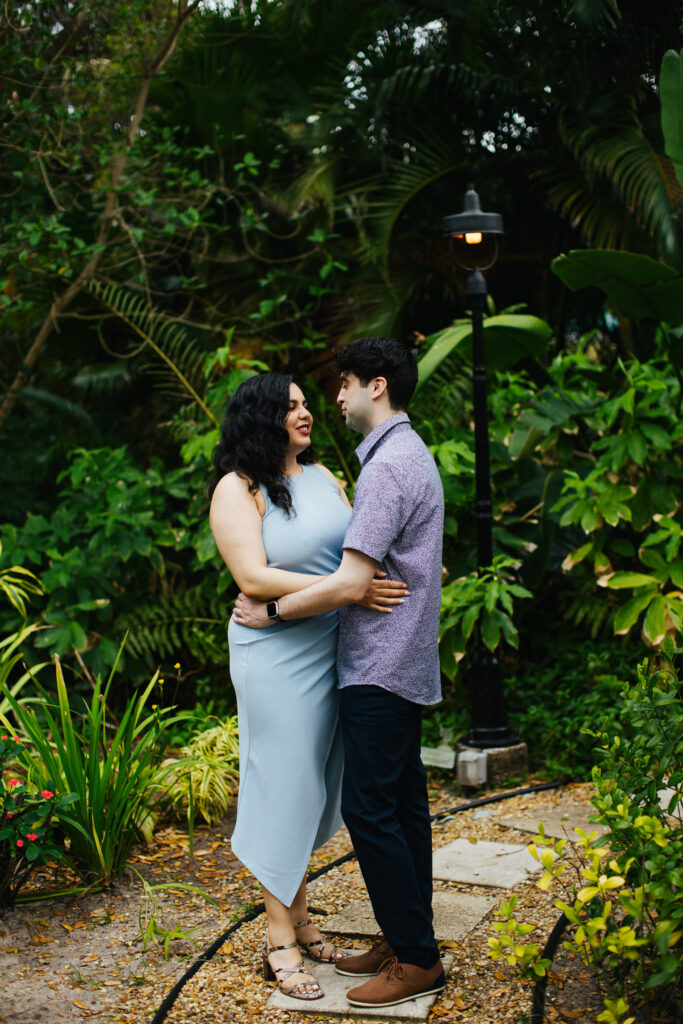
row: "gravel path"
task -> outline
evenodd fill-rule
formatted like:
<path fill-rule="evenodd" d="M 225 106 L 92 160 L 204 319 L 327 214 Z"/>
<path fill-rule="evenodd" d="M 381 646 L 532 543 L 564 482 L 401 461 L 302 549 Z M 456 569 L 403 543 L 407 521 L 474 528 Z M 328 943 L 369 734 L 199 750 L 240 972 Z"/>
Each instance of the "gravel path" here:
<path fill-rule="evenodd" d="M 194 858 L 189 859 L 187 833 L 174 827 L 157 830 L 152 848 L 137 850 L 125 875 L 110 890 L 75 899 L 23 905 L 0 920 L 0 964 L 3 980 L 0 1019 L 1 1024 L 24 1024 L 28 1021 L 56 1024 L 93 1018 L 106 1024 L 147 1024 L 175 982 L 195 959 L 228 925 L 261 899 L 258 885 L 231 854 L 229 840 L 233 820 L 229 817 L 215 827 L 196 830 Z M 262 917 L 241 927 L 211 960 L 188 982 L 166 1019 L 167 1023 L 244 1024 L 260 1021 L 317 1024 L 331 1020 L 308 1013 L 265 1010 L 272 986 L 261 981 L 259 950 L 265 924 Z M 518 981 L 507 966 L 492 963 L 487 956 L 487 938 L 493 934 L 491 914 L 461 943 L 448 943 L 454 961 L 446 990 L 437 999 L 429 1020 L 494 1024 L 518 1024 L 529 1019 L 531 987 Z M 569 803 L 590 803 L 591 786 L 583 783 L 533 795 L 519 796 L 491 806 L 489 815 L 471 809 L 435 823 L 432 835 L 435 849 L 459 838 L 528 843 L 531 835 L 499 824 L 500 817 L 532 812 L 538 818 Z M 595 988 L 582 965 L 563 954 L 556 960 L 548 990 L 547 1021 L 594 1021 L 601 1006 Z M 350 861 L 310 883 L 310 906 L 327 915 L 366 893 L 356 862 Z M 526 920 L 538 924 L 532 940 L 543 943 L 559 914 L 549 897 L 530 880 L 514 888 Z M 433 814 L 469 800 L 469 795 L 454 791 L 452 779 L 442 772 L 431 780 L 430 800 Z M 165 930 L 185 934 L 170 941 L 168 959 L 164 958 L 163 939 L 144 950 L 138 922 L 149 922 L 151 913 Z M 314 854 L 312 869 L 330 862 L 351 848 L 345 828 Z M 191 884 L 212 896 L 220 906 L 212 907 L 201 895 L 185 890 L 165 888 L 153 891 L 156 907 L 145 896 L 142 878 L 150 885 Z M 460 893 L 482 893 L 477 886 L 437 882 L 435 888 Z M 485 892 L 504 900 L 510 891 L 486 888 Z M 342 946 L 363 945 L 343 938 Z"/>

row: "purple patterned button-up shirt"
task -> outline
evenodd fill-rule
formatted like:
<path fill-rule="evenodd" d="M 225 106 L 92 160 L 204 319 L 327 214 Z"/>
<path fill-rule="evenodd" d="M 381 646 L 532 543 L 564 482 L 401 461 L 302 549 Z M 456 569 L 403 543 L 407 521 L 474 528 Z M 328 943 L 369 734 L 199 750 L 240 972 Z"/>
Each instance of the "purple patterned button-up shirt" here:
<path fill-rule="evenodd" d="M 441 700 L 438 648 L 443 528 L 443 491 L 436 464 L 425 444 L 411 426 L 407 413 L 395 414 L 376 427 L 355 450 L 362 467 L 356 488 L 353 512 L 345 535 L 344 548 L 356 550 L 374 559 L 390 578 L 406 581 L 411 595 L 389 615 L 352 604 L 339 610 L 340 628 L 337 665 L 340 688 L 362 684 L 378 685 L 410 701 L 427 706 Z"/>

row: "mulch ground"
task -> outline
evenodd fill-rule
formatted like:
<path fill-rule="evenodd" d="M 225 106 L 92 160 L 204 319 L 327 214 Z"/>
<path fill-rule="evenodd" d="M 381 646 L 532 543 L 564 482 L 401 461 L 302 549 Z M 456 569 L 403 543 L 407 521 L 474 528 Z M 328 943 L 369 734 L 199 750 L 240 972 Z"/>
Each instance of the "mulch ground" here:
<path fill-rule="evenodd" d="M 93 1018 L 106 1024 L 148 1024 L 170 989 L 207 945 L 261 900 L 260 887 L 231 853 L 229 838 L 233 823 L 230 816 L 216 826 L 196 829 L 193 858 L 189 857 L 188 833 L 174 824 L 157 830 L 152 848 L 137 848 L 126 872 L 110 890 L 74 898 L 24 904 L 0 920 L 0 961 L 3 971 L 0 1023 L 23 1024 L 32 1019 L 47 1024 Z M 264 931 L 263 916 L 240 927 L 187 984 L 166 1018 L 167 1023 L 244 1024 L 260 1021 L 287 1024 L 322 1024 L 331 1018 L 306 1013 L 265 1009 L 273 985 L 261 981 L 259 951 Z M 487 958 L 487 938 L 493 934 L 493 913 L 462 942 L 447 944 L 454 960 L 446 990 L 438 997 L 429 1020 L 491 1024 L 522 1024 L 530 1019 L 532 987 L 517 980 L 510 967 Z M 516 797 L 494 806 L 496 813 L 484 818 L 469 810 L 434 824 L 434 848 L 460 838 L 529 843 L 531 836 L 497 824 L 495 814 L 542 813 L 567 802 L 590 801 L 590 785 L 574 785 L 534 795 Z M 553 1024 L 563 1021 L 594 1022 L 602 1008 L 595 982 L 582 965 L 562 951 L 554 963 L 548 988 L 546 1020 Z M 328 915 L 366 893 L 355 859 L 328 872 L 309 886 L 311 908 Z M 543 945 L 559 914 L 550 895 L 544 894 L 531 879 L 516 888 L 519 911 L 537 927 L 530 939 Z M 470 799 L 473 794 L 455 790 L 451 775 L 437 772 L 431 779 L 430 800 L 434 814 Z M 345 828 L 313 855 L 312 870 L 334 860 L 352 848 Z M 164 932 L 144 947 L 141 933 L 153 916 Z M 477 887 L 437 881 L 436 888 L 463 893 L 482 892 Z M 38 886 L 52 888 L 69 880 L 51 873 L 36 877 Z M 210 905 L 200 893 L 168 887 L 173 883 L 194 886 L 216 899 L 217 907 Z M 510 891 L 486 888 L 503 903 Z M 151 886 L 156 906 L 145 894 L 142 878 Z M 361 945 L 341 938 L 341 946 Z M 168 957 L 163 947 L 168 936 Z"/>

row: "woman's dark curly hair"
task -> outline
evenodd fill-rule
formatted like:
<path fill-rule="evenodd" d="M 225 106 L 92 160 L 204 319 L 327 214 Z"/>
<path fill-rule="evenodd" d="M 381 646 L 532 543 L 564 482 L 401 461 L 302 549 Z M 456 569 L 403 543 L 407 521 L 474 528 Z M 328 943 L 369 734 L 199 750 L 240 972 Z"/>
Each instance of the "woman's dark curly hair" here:
<path fill-rule="evenodd" d="M 289 410 L 289 390 L 293 376 L 286 374 L 266 373 L 249 378 L 238 387 L 228 404 L 218 443 L 213 454 L 215 476 L 209 487 L 210 496 L 222 477 L 232 471 L 247 481 L 250 493 L 256 493 L 260 484 L 265 487 L 272 502 L 289 515 L 292 510 L 291 494 L 283 478 L 285 467 L 285 457 L 289 438 L 284 422 Z M 297 456 L 298 462 L 305 465 L 316 460 L 310 445 Z"/>

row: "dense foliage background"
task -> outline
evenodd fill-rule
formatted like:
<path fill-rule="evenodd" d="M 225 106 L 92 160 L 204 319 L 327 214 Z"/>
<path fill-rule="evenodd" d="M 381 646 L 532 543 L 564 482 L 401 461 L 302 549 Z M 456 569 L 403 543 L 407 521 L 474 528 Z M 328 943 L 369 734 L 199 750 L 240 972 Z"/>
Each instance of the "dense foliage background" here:
<path fill-rule="evenodd" d="M 235 591 L 208 532 L 206 491 L 212 447 L 227 398 L 246 373 L 287 367 L 305 387 L 316 415 L 315 440 L 324 461 L 354 485 L 354 445 L 333 409 L 335 348 L 364 332 L 418 338 L 424 363 L 412 420 L 435 452 L 448 496 L 442 653 L 447 698 L 431 724 L 464 729 L 469 699 L 468 666 L 478 628 L 502 653 L 512 719 L 540 763 L 553 772 L 591 766 L 591 743 L 577 728 L 610 708 L 643 651 L 679 629 L 681 613 L 681 368 L 683 328 L 681 138 L 680 63 L 670 66 L 672 88 L 663 89 L 662 59 L 682 46 L 680 5 L 670 0 L 644 6 L 634 0 L 364 2 L 356 0 L 256 0 L 207 5 L 188 0 L 27 0 L 17 12 L 1 14 L 0 321 L 1 568 L 20 565 L 38 574 L 46 590 L 30 604 L 35 659 L 57 652 L 73 689 L 109 670 L 125 633 L 129 634 L 110 700 L 122 703 L 159 668 L 173 683 L 167 700 L 228 710 L 232 706 L 225 629 Z M 487 324 L 496 551 L 508 558 L 469 616 L 457 597 L 474 567 L 472 420 L 465 282 L 439 232 L 443 215 L 458 212 L 469 181 L 506 223 L 501 257 L 488 275 L 491 320 Z M 22 611 L 7 603 L 0 610 L 3 633 L 21 627 Z"/>

